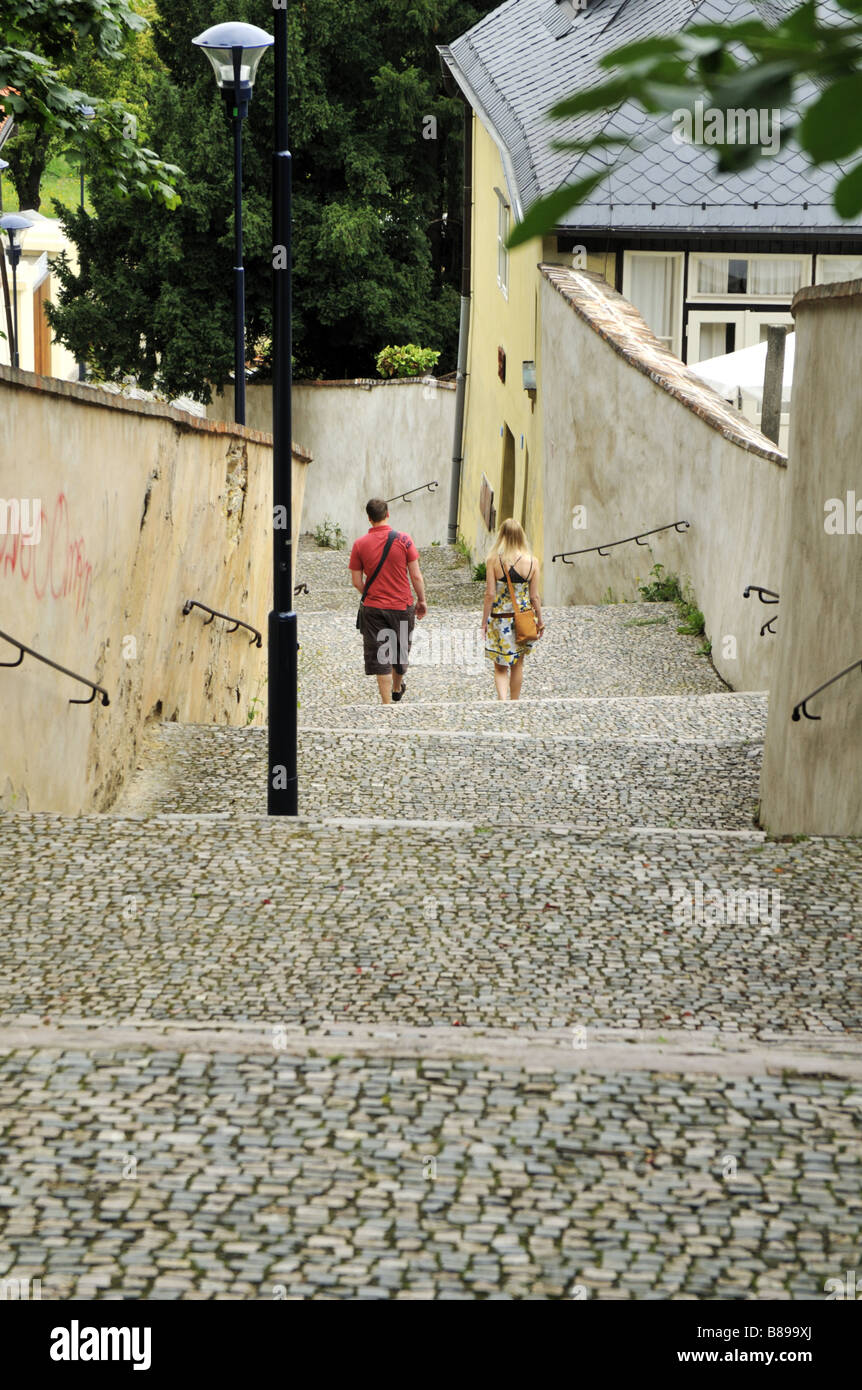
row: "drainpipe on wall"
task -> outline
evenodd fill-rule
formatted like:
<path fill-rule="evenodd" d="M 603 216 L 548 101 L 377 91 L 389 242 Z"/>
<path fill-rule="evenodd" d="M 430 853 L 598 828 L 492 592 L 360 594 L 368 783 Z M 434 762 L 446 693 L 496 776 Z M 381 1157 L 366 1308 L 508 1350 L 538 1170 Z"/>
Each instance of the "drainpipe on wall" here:
<path fill-rule="evenodd" d="M 470 316 L 471 276 L 472 208 L 472 107 L 464 98 L 463 161 L 464 176 L 462 210 L 462 256 L 459 342 L 457 366 L 455 417 L 449 505 L 448 544 L 454 544 L 457 538 L 461 475 L 463 459 L 463 441 Z"/>

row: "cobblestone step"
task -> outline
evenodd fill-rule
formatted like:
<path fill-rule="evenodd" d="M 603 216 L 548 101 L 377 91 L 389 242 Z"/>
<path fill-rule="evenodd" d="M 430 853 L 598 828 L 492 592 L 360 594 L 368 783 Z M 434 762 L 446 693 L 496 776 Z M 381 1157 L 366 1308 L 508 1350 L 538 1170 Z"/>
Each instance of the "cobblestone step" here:
<path fill-rule="evenodd" d="M 762 742 L 766 730 L 767 700 L 766 692 L 706 694 L 694 696 L 590 697 L 523 698 L 517 702 L 477 701 L 436 701 L 413 699 L 413 682 L 408 678 L 408 695 L 394 711 L 369 700 L 353 705 L 334 705 L 326 711 L 313 704 L 300 708 L 299 725 L 310 728 L 325 726 L 350 730 L 471 732 L 537 736 L 576 736 L 581 738 L 630 742 L 649 741 L 710 743 L 717 741 Z"/>
<path fill-rule="evenodd" d="M 715 1029 L 741 1035 L 858 1035 L 862 1027 L 862 967 L 858 897 L 862 844 L 835 840 L 776 843 L 746 835 L 619 831 L 600 834 L 563 827 L 557 835 L 525 827 L 326 825 L 230 815 L 220 820 L 198 815 L 145 820 L 37 815 L 4 818 L 0 863 L 4 952 L 0 961 L 0 1016 L 7 1024 L 23 1017 L 263 1022 L 312 1028 L 339 1023 L 425 1027 Z"/>
<path fill-rule="evenodd" d="M 526 660 L 523 695 L 529 699 L 719 694 L 726 690 L 707 657 L 698 655 L 703 640 L 677 634 L 677 613 L 671 604 L 635 604 L 546 610 L 547 633 Z M 486 660 L 480 630 L 481 604 L 474 609 L 436 608 L 416 629 L 409 681 L 411 704 L 442 701 L 496 704 L 491 663 Z M 300 697 L 302 706 L 374 703 L 378 698 L 374 678 L 364 675 L 361 640 L 354 626 L 355 602 L 348 612 L 311 611 L 300 615 L 298 628 Z M 643 619 L 650 626 L 634 626 Z"/>
<path fill-rule="evenodd" d="M 485 820 L 504 829 L 512 824 L 586 822 L 598 825 L 644 825 L 742 829 L 753 826 L 758 795 L 761 749 L 754 740 L 612 739 L 560 733 L 536 735 L 493 727 L 482 732 L 401 727 L 398 709 L 378 712 L 389 724 L 359 730 L 307 728 L 300 730 L 298 762 L 303 804 L 323 816 L 400 815 L 412 820 Z M 267 738 L 266 730 L 163 724 L 154 729 L 142 758 L 143 771 L 127 785 L 117 810 L 142 814 L 224 811 L 261 815 L 266 810 Z M 498 719 L 509 711 L 498 705 Z"/>
<path fill-rule="evenodd" d="M 16 1116 L 15 1146 L 4 1157 L 2 1201 L 12 1212 L 3 1260 L 17 1277 L 39 1277 L 43 1299 L 523 1298 L 544 1299 L 821 1299 L 834 1278 L 855 1267 L 859 1216 L 859 1091 L 849 1094 L 847 1081 L 764 1076 L 736 1079 L 621 1072 L 615 1075 L 513 1069 L 476 1061 L 341 1058 L 322 1056 L 169 1053 L 126 1046 L 113 1053 L 31 1048 L 6 1056 L 2 1093 L 3 1108 Z"/>

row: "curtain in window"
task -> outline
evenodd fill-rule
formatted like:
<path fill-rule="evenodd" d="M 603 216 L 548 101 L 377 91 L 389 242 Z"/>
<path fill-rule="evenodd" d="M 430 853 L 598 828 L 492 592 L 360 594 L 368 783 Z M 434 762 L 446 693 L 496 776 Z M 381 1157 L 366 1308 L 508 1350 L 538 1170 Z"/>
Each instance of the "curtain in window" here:
<path fill-rule="evenodd" d="M 730 258 L 719 256 L 705 256 L 699 259 L 698 267 L 697 293 L 723 296 L 728 293 L 728 286 Z"/>
<path fill-rule="evenodd" d="M 862 278 L 862 257 L 820 256 L 817 263 L 817 278 L 820 283 L 833 283 Z"/>
<path fill-rule="evenodd" d="M 699 347 L 697 361 L 701 362 L 726 354 L 726 332 L 727 326 L 725 322 L 718 322 L 714 323 L 701 323 L 700 328 Z"/>
<path fill-rule="evenodd" d="M 628 264 L 628 290 L 630 300 L 640 312 L 653 333 L 669 347 L 673 348 L 674 328 L 676 313 L 676 296 L 677 264 L 674 255 L 637 255 L 630 256 Z"/>
<path fill-rule="evenodd" d="M 776 295 L 791 297 L 802 285 L 804 280 L 803 263 L 797 259 L 751 259 L 748 264 L 748 294 L 753 297 Z"/>

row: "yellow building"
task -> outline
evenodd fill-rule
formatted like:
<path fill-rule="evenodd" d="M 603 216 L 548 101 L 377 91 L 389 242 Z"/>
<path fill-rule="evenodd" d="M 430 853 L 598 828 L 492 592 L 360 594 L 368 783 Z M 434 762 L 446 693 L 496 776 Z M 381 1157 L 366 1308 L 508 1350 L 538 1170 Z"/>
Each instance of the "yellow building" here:
<path fill-rule="evenodd" d="M 468 111 L 470 133 L 473 199 L 470 232 L 471 301 L 464 409 L 463 466 L 461 471 L 458 528 L 475 558 L 484 556 L 500 523 L 511 515 L 523 524 L 536 555 L 543 555 L 544 508 L 543 465 L 542 417 L 537 388 L 542 376 L 538 265 L 542 262 L 595 270 L 613 280 L 613 256 L 560 253 L 556 237 L 537 238 L 509 252 L 505 247 L 517 212 L 500 149 L 476 112 Z"/>

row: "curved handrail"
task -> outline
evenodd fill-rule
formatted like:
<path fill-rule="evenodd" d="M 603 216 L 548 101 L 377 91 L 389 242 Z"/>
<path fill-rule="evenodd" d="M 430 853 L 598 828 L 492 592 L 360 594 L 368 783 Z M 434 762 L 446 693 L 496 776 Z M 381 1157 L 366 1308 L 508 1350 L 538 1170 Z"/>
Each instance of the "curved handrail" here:
<path fill-rule="evenodd" d="M 256 628 L 242 620 L 213 609 L 208 605 L 196 600 L 186 600 L 182 610 L 182 615 L 187 616 L 195 606 L 208 613 L 212 616 L 204 620 L 204 625 L 210 624 L 213 620 L 217 616 L 232 624 L 226 631 L 230 632 L 237 631 L 239 627 L 243 627 L 253 634 L 249 644 L 254 644 L 258 647 L 262 647 L 262 635 Z"/>
<path fill-rule="evenodd" d="M 745 587 L 742 597 L 747 600 L 753 592 L 757 593 L 760 602 L 765 605 L 778 605 L 780 596 L 777 592 L 761 586 L 752 584 Z M 768 630 L 772 636 L 776 634 L 773 625 L 777 619 L 778 615 L 774 615 L 762 624 L 759 634 L 762 638 Z"/>
<path fill-rule="evenodd" d="M 674 529 L 681 532 L 690 527 L 690 522 L 683 520 L 638 533 L 632 536 L 618 541 L 591 547 L 581 550 L 566 552 L 560 552 L 552 556 L 552 563 L 560 558 L 565 565 L 573 562 L 567 557 L 596 552 L 604 558 L 611 548 L 634 541 L 641 546 L 647 543 L 642 538 L 670 529 Z"/>
<path fill-rule="evenodd" d="M 99 685 L 48 658 L 4 632 L 0 631 L 1 638 L 19 649 L 19 658 L 13 662 L 0 662 L 0 667 L 14 668 L 21 665 L 25 654 L 32 656 L 41 662 L 83 684 L 91 689 L 91 695 L 87 700 L 70 698 L 69 703 L 89 704 L 93 702 L 97 693 L 101 695 L 101 702 L 103 706 L 109 706 L 109 698 L 105 689 Z"/>
<path fill-rule="evenodd" d="M 390 499 L 385 499 L 387 503 L 393 502 L 401 500 L 406 500 L 412 493 L 419 492 L 426 490 L 433 492 L 440 484 L 435 480 L 424 485 L 408 490 L 408 491 Z"/>
<path fill-rule="evenodd" d="M 745 599 L 749 598 L 752 592 L 757 593 L 761 603 L 766 604 L 778 604 L 780 595 L 776 592 L 761 586 L 752 584 L 753 585 L 747 585 L 742 595 Z M 770 597 L 763 597 L 767 595 Z"/>
<path fill-rule="evenodd" d="M 862 671 L 862 659 L 856 661 L 813 691 L 795 706 L 792 713 L 792 720 L 797 722 L 800 718 L 800 713 L 810 720 L 818 721 L 823 717 L 811 715 L 807 710 L 807 701 L 815 696 L 851 672 L 858 668 Z"/>

